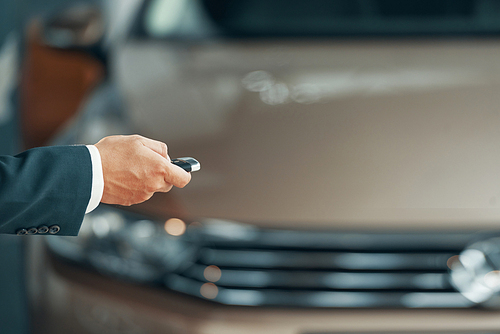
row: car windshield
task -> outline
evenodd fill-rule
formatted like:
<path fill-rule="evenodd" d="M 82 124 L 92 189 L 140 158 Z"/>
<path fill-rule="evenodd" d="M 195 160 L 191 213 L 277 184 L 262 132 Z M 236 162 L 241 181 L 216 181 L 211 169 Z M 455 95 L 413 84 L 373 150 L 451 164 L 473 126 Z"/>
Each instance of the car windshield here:
<path fill-rule="evenodd" d="M 466 36 L 499 34 L 500 30 L 500 0 L 313 0 L 241 0 L 237 1 L 227 0 L 154 0 L 149 3 L 143 25 L 144 31 L 149 35 L 165 37 L 176 33 L 197 30 L 189 27 L 190 22 L 197 22 L 199 31 L 215 33 L 220 36 L 244 38 L 245 37 L 291 37 L 394 36 L 424 36 L 449 35 Z M 198 19 L 189 19 L 196 16 Z"/>

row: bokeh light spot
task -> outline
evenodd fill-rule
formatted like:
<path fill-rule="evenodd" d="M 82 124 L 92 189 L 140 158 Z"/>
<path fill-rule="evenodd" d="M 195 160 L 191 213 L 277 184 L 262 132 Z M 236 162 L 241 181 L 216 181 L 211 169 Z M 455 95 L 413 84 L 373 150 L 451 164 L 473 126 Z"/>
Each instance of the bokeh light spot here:
<path fill-rule="evenodd" d="M 218 289 L 216 285 L 212 283 L 206 283 L 202 285 L 200 289 L 200 294 L 204 297 L 208 299 L 213 299 L 217 297 L 218 293 Z"/>
<path fill-rule="evenodd" d="M 214 265 L 209 265 L 211 266 L 207 266 L 204 271 L 204 276 L 206 280 L 213 282 L 217 282 L 221 277 L 222 273 L 220 268 Z"/>
<path fill-rule="evenodd" d="M 184 221 L 180 219 L 176 218 L 171 218 L 166 221 L 164 227 L 166 232 L 171 235 L 174 236 L 179 236 L 184 234 L 186 230 L 186 225 Z"/>

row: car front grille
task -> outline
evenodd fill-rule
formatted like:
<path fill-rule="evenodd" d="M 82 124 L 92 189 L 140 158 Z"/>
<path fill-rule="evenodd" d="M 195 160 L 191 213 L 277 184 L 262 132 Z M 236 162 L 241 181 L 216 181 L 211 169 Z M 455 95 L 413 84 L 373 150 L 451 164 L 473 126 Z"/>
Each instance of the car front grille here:
<path fill-rule="evenodd" d="M 464 308 L 476 305 L 457 291 L 450 281 L 450 269 L 458 260 L 458 255 L 469 245 L 479 240 L 486 240 L 496 235 L 488 232 L 419 232 L 411 231 L 392 233 L 368 232 L 285 230 L 257 228 L 251 225 L 220 221 L 204 221 L 190 224 L 184 235 L 175 237 L 167 233 L 162 223 L 111 208 L 100 208 L 85 218 L 79 237 L 46 237 L 50 250 L 61 258 L 115 278 L 172 290 L 185 294 L 228 305 L 255 306 L 352 308 Z"/>
<path fill-rule="evenodd" d="M 268 230 L 253 230 L 249 239 L 221 237 L 203 232 L 198 236 L 199 250 L 192 264 L 166 276 L 164 283 L 169 289 L 231 305 L 318 307 L 339 307 L 343 308 L 358 307 L 428 307 L 432 308 L 449 307 L 469 307 L 473 304 L 452 287 L 449 277 L 449 267 L 466 245 L 480 236 L 468 233 L 375 233 L 318 232 Z"/>

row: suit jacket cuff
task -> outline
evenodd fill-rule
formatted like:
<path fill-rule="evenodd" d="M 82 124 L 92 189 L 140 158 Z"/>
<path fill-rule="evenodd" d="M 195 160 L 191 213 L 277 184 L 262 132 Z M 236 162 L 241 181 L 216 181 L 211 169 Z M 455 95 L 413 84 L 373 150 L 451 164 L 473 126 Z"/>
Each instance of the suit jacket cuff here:
<path fill-rule="evenodd" d="M 77 235 L 79 231 L 91 195 L 92 183 L 92 165 L 89 150 L 83 146 L 56 146 L 52 147 L 44 147 L 28 150 L 16 156 L 0 156 L 0 220 L 0 233 L 18 234 L 23 231 L 49 227 L 54 227 L 53 232 L 59 235 Z"/>

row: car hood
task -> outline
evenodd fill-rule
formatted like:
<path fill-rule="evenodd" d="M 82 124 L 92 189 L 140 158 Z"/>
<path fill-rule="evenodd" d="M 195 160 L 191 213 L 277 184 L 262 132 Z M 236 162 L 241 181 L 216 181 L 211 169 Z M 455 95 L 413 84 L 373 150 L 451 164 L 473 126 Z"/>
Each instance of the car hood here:
<path fill-rule="evenodd" d="M 308 42 L 214 43 L 182 47 L 165 43 L 137 41 L 129 43 L 118 51 L 115 73 L 126 98 L 134 129 L 143 135 L 168 142 L 171 157 L 194 156 L 201 162 L 201 171 L 195 173 L 190 184 L 184 189 L 174 189 L 170 194 L 157 194 L 149 201 L 135 209 L 164 217 L 175 215 L 196 218 L 216 218 L 276 228 L 389 228 L 393 229 L 498 227 L 500 220 L 500 45 L 494 41 L 428 41 Z"/>

